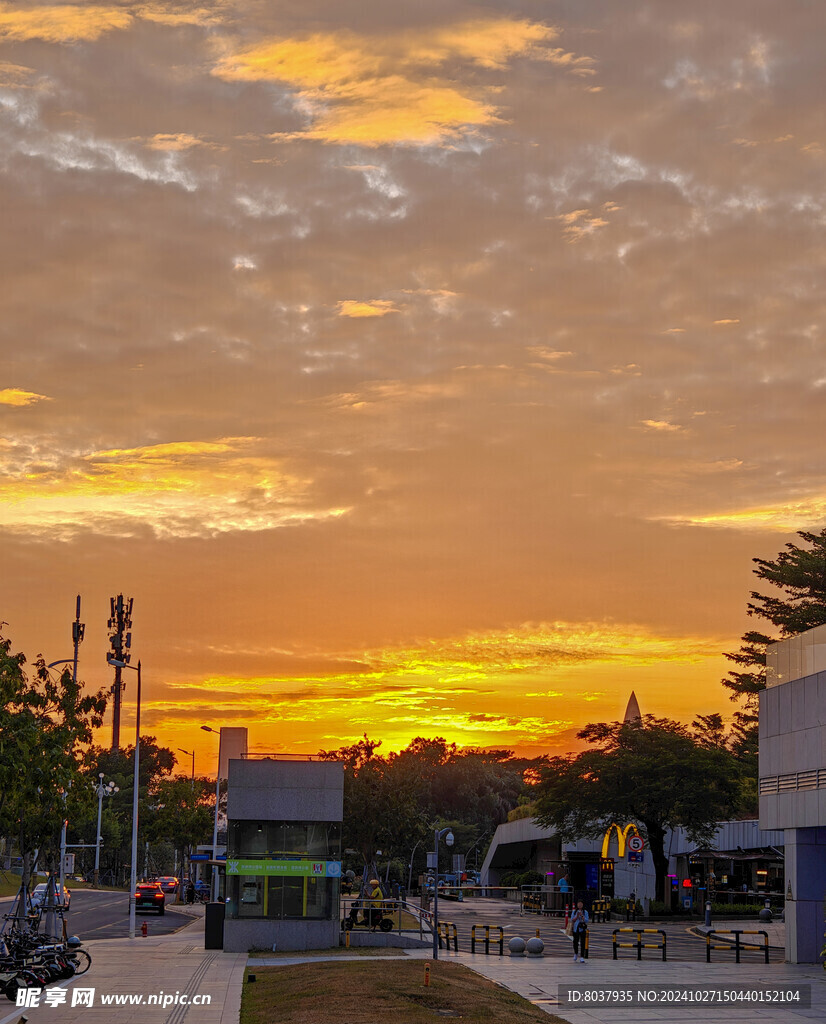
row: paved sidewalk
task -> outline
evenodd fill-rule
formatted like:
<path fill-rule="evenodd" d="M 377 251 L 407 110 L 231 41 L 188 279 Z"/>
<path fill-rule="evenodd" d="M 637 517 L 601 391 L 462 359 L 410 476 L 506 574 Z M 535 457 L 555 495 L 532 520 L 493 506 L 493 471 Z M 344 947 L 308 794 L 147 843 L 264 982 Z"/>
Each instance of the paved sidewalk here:
<path fill-rule="evenodd" d="M 190 923 L 173 934 L 152 937 L 152 921 L 149 922 L 149 938 L 93 940 L 84 945 L 92 957 L 92 965 L 87 973 L 70 981 L 49 986 L 42 994 L 39 1007 L 20 1008 L 0 997 L 0 1024 L 16 1024 L 22 1013 L 31 1024 L 239 1024 L 243 972 L 247 964 L 247 955 L 204 949 L 203 914 L 199 913 Z M 144 1005 L 103 1005 L 100 998 L 105 995 L 144 997 Z M 93 1006 L 71 1005 L 74 989 L 95 989 Z M 57 1006 L 45 1005 L 45 994 L 61 988 L 66 992 L 66 1003 Z M 168 1005 L 146 1005 L 146 997 L 162 994 L 168 999 Z M 188 1005 L 180 999 L 197 997 L 211 997 L 207 1005 Z"/>
<path fill-rule="evenodd" d="M 687 962 L 589 960 L 585 965 L 560 958 L 533 959 L 448 953 L 442 951 L 439 957 L 463 963 L 478 973 L 520 994 L 542 1009 L 573 1024 L 602 1024 L 673 1021 L 683 1021 L 687 1024 L 729 1024 L 746 1020 L 755 1024 L 801 1024 L 808 1020 L 826 1020 L 826 972 L 818 965 L 762 964 L 707 964 L 703 962 Z M 653 985 L 682 986 L 732 986 L 755 985 L 782 989 L 790 985 L 811 984 L 811 1009 L 795 1008 L 793 1004 L 781 1005 L 764 1004 L 747 1008 L 714 1005 L 677 1007 L 671 1006 L 638 1008 L 596 1007 L 587 1010 L 561 1009 L 557 1003 L 559 984 L 607 985 L 619 989 L 646 989 Z"/>

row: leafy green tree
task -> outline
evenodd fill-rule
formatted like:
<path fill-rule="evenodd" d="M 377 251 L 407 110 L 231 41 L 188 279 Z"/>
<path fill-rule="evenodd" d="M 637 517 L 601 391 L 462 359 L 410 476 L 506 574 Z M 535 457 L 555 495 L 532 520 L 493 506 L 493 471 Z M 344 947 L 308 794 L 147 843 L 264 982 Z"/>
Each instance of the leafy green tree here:
<path fill-rule="evenodd" d="M 83 769 L 88 766 L 93 729 L 101 725 L 106 704 L 105 691 L 84 695 L 82 682 L 74 682 L 68 670 L 55 679 L 40 656 L 35 662 L 31 676 L 25 673 L 25 655 L 11 653 L 11 641 L 0 636 L 0 831 L 16 837 L 23 860 L 23 881 L 28 884 L 32 850 L 41 849 L 41 865 L 56 870 L 59 854 L 59 839 L 64 817 L 71 813 L 81 813 L 92 802 L 83 784 Z"/>
<path fill-rule="evenodd" d="M 741 649 L 724 655 L 736 666 L 721 683 L 730 691 L 730 700 L 740 702 L 740 708 L 734 715 L 734 751 L 744 760 L 755 779 L 757 771 L 757 728 L 758 694 L 765 688 L 766 647 L 770 644 L 799 634 L 826 622 L 826 528 L 818 534 L 802 531 L 797 534 L 809 547 L 802 547 L 790 542 L 774 561 L 756 558 L 754 574 L 777 589 L 780 594 L 766 595 L 754 590 L 747 605 L 748 614 L 771 623 L 778 631 L 775 637 L 755 629 L 743 634 Z"/>
<path fill-rule="evenodd" d="M 404 856 L 415 843 L 426 835 L 427 825 L 420 805 L 418 781 L 393 769 L 393 764 L 376 752 L 381 742 L 370 740 L 366 735 L 355 744 L 330 751 L 321 751 L 319 755 L 322 759 L 343 761 L 344 767 L 344 810 L 343 847 L 358 850 L 361 854 L 366 875 L 377 873 L 376 858 L 379 849 L 383 855 Z"/>
<path fill-rule="evenodd" d="M 723 748 L 700 745 L 686 727 L 676 722 L 647 715 L 643 722 L 620 722 L 589 725 L 577 735 L 595 747 L 571 756 L 549 758 L 537 788 L 536 817 L 540 824 L 553 828 L 563 842 L 600 837 L 613 820 L 623 824 L 635 821 L 648 844 L 656 872 L 657 897 L 665 900 L 668 860 L 663 843 L 668 829 L 684 827 L 690 839 L 699 844 L 711 842 L 718 820 L 731 814 L 740 796 L 739 765 L 731 753 Z"/>
<path fill-rule="evenodd" d="M 179 776 L 160 780 L 155 787 L 152 794 L 154 814 L 148 825 L 147 832 L 152 842 L 167 841 L 180 853 L 180 864 L 184 862 L 184 854 L 190 855 L 194 847 L 211 840 L 214 820 L 214 781 L 207 778 L 192 778 Z"/>
<path fill-rule="evenodd" d="M 100 867 L 102 875 L 107 875 L 119 881 L 123 880 L 125 868 L 131 861 L 131 831 L 134 778 L 134 745 L 114 750 L 107 748 L 95 747 L 90 751 L 80 787 L 92 794 L 92 805 L 83 812 L 69 815 L 71 842 L 95 843 L 97 816 L 97 799 L 92 792 L 98 781 L 100 772 L 104 772 L 104 782 L 114 781 L 120 791 L 104 800 L 101 827 L 103 841 L 101 851 Z M 153 794 L 162 781 L 169 777 L 176 764 L 176 757 L 171 749 L 159 746 L 155 736 L 142 736 L 139 772 L 139 850 L 150 836 L 153 821 L 157 811 Z M 94 850 L 84 850 L 87 870 L 91 870 Z"/>

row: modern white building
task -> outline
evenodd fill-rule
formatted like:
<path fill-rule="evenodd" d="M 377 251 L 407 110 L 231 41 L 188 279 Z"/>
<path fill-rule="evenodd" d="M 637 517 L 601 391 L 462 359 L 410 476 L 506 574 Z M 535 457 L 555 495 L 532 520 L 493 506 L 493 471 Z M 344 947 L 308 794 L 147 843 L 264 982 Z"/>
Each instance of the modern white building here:
<path fill-rule="evenodd" d="M 820 626 L 796 637 L 770 646 L 767 651 L 767 687 L 759 696 L 759 813 L 761 828 L 785 830 L 786 960 L 795 963 L 818 963 L 823 942 L 826 889 L 826 626 Z"/>

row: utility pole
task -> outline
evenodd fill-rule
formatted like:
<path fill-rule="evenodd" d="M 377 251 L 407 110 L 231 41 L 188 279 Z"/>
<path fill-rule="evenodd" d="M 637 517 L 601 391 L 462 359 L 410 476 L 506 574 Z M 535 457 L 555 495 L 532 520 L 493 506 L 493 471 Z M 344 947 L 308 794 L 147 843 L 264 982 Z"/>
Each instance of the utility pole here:
<path fill-rule="evenodd" d="M 114 632 L 110 635 L 111 651 L 106 660 L 115 663 L 115 678 L 111 690 L 113 697 L 112 751 L 118 750 L 120 745 L 121 696 L 126 684 L 122 683 L 122 664 L 128 664 L 131 657 L 127 650 L 131 647 L 131 635 L 133 598 L 125 599 L 122 594 L 110 599 L 110 616 L 107 627 Z"/>

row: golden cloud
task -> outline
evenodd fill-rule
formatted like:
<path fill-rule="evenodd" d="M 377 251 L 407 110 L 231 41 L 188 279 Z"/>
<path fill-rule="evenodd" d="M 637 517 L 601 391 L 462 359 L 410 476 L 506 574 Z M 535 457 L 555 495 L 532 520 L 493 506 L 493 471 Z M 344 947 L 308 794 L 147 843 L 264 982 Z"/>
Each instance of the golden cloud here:
<path fill-rule="evenodd" d="M 503 18 L 474 20 L 430 31 L 364 36 L 345 30 L 266 42 L 221 58 L 212 73 L 228 81 L 281 81 L 292 87 L 311 119 L 309 126 L 298 132 L 272 136 L 276 138 L 308 138 L 330 143 L 375 146 L 387 144 L 444 145 L 467 133 L 500 121 L 497 109 L 488 99 L 484 86 L 458 87 L 455 64 L 469 64 L 489 70 L 501 70 L 515 57 L 547 60 L 573 73 L 592 73 L 592 61 L 548 46 L 557 36 L 556 29 L 540 23 Z"/>
<path fill-rule="evenodd" d="M 126 7 L 64 4 L 16 7 L 10 4 L 0 4 L 0 37 L 17 41 L 39 40 L 55 43 L 95 42 L 107 32 L 131 28 L 136 18 L 172 26 L 186 25 L 213 25 L 221 20 L 215 13 L 201 7 L 187 8 L 183 5 L 165 5 L 158 2 L 136 5 L 131 11 Z"/>
<path fill-rule="evenodd" d="M 22 83 L 34 73 L 33 69 L 28 67 L 7 62 L 0 61 L 0 86 L 9 87 L 17 87 L 22 85 Z"/>
<path fill-rule="evenodd" d="M 197 147 L 204 147 L 212 149 L 225 149 L 223 147 L 187 133 L 165 134 L 159 132 L 146 141 L 147 148 L 163 151 L 181 151 Z"/>
<path fill-rule="evenodd" d="M 685 429 L 682 426 L 665 421 L 649 419 L 641 421 L 643 425 L 649 429 L 662 432 L 681 432 Z"/>
<path fill-rule="evenodd" d="M 102 7 L 75 5 L 47 5 L 16 8 L 4 3 L 0 8 L 0 38 L 22 41 L 37 39 L 49 42 L 95 41 L 106 32 L 130 27 L 132 16 L 127 10 L 116 6 Z"/>
<path fill-rule="evenodd" d="M 813 497 L 802 501 L 785 503 L 781 505 L 699 515 L 678 515 L 654 517 L 655 521 L 663 521 L 678 525 L 686 525 L 753 530 L 782 533 L 791 533 L 804 529 L 821 528 L 826 520 L 826 497 Z"/>
<path fill-rule="evenodd" d="M 391 313 L 400 312 L 399 308 L 390 300 L 370 300 L 366 301 L 352 300 L 342 300 L 337 303 L 337 315 L 341 317 L 359 318 L 382 317 Z"/>
<path fill-rule="evenodd" d="M 219 24 L 222 19 L 214 12 L 202 7 L 194 7 L 187 10 L 184 4 L 178 3 L 166 6 L 159 3 L 140 4 L 135 11 L 136 15 L 142 19 L 171 26 L 190 25 L 212 25 Z"/>
<path fill-rule="evenodd" d="M 19 407 L 26 406 L 41 401 L 52 401 L 49 397 L 35 393 L 13 388 L 7 388 L 0 391 L 0 405 L 5 405 Z"/>
<path fill-rule="evenodd" d="M 25 532 L 51 532 L 68 538 L 84 527 L 125 536 L 148 527 L 160 538 L 213 535 L 228 532 L 265 530 L 300 522 L 342 516 L 347 509 L 314 507 L 311 496 L 313 481 L 286 471 L 280 460 L 259 450 L 262 444 L 256 438 L 228 438 L 213 442 L 180 442 L 130 449 L 116 449 L 92 453 L 52 470 L 39 469 L 0 478 L 0 527 Z"/>

